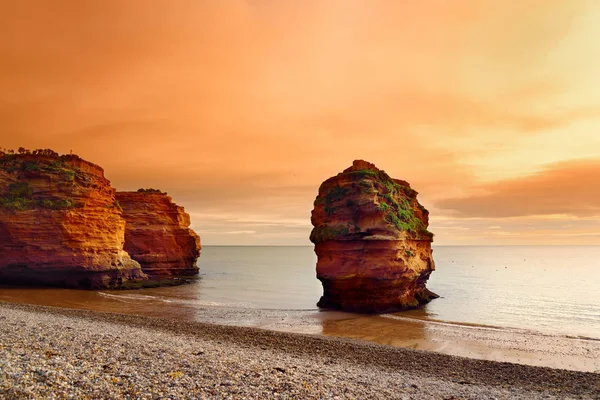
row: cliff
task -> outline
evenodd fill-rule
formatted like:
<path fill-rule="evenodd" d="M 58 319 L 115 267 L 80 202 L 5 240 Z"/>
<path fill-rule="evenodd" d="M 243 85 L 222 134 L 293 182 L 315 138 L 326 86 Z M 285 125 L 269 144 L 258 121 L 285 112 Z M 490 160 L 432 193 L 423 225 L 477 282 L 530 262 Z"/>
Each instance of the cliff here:
<path fill-rule="evenodd" d="M 130 258 L 123 248 L 125 235 L 125 221 L 121 216 L 121 210 L 109 181 L 105 178 L 103 169 L 74 155 L 59 155 L 49 150 L 37 151 L 33 153 L 5 154 L 0 151 L 0 283 L 55 286 L 81 288 L 107 288 L 120 287 L 128 283 L 143 281 L 147 279 L 139 264 Z"/>
<path fill-rule="evenodd" d="M 201 251 L 200 238 L 190 227 L 190 216 L 185 211 L 183 207 L 177 206 L 167 194 L 156 190 L 141 190 L 137 192 L 117 192 L 117 198 L 123 209 L 123 216 L 127 222 L 125 233 L 125 249 L 134 259 L 140 263 L 145 273 L 154 276 L 187 276 L 197 274 L 198 270 L 196 263 Z"/>
<path fill-rule="evenodd" d="M 322 283 L 324 292 L 317 306 L 356 312 L 382 313 L 414 308 L 426 303 L 436 296 L 424 286 L 434 268 L 431 245 L 434 236 L 428 231 L 428 212 L 417 200 L 417 194 L 407 182 L 391 178 L 384 172 L 368 162 L 356 160 L 351 167 L 322 183 L 315 201 L 311 221 L 314 227 L 309 239 L 314 243 L 317 256 L 317 277 Z"/>

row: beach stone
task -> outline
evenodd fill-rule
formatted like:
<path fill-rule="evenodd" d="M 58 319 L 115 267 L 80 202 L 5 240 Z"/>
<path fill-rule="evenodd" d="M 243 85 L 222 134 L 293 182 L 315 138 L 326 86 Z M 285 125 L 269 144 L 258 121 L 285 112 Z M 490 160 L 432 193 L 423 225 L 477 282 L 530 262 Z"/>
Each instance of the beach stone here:
<path fill-rule="evenodd" d="M 323 284 L 323 295 L 318 303 L 318 307 L 339 309 L 353 312 L 382 313 L 404 310 L 421 306 L 437 296 L 426 288 L 426 283 L 435 266 L 431 246 L 433 234 L 427 230 L 429 213 L 417 200 L 417 192 L 405 181 L 394 179 L 371 163 L 357 159 L 352 166 L 321 184 L 311 217 L 313 228 L 309 239 L 314 243 L 317 257 L 317 277 Z"/>
<path fill-rule="evenodd" d="M 600 381 L 595 374 L 469 359 L 409 349 L 401 349 L 344 339 L 274 332 L 245 327 L 230 327 L 202 323 L 4 303 L 0 302 L 0 315 L 6 318 L 0 326 L 0 399 L 94 398 L 177 399 L 266 399 L 277 398 L 300 399 L 483 399 L 598 399 Z M 48 360 L 45 354 L 47 347 L 38 347 L 38 337 L 44 337 L 58 355 Z M 331 356 L 337 363 L 324 363 L 322 358 L 315 355 L 316 349 Z M 453 381 L 458 374 L 474 384 L 462 385 Z M 207 357 L 196 357 L 191 354 L 199 348 L 206 350 Z M 418 361 L 430 358 L 432 367 L 422 367 Z M 274 366 L 284 368 L 288 373 L 275 372 Z M 103 365 L 115 365 L 106 371 Z"/>

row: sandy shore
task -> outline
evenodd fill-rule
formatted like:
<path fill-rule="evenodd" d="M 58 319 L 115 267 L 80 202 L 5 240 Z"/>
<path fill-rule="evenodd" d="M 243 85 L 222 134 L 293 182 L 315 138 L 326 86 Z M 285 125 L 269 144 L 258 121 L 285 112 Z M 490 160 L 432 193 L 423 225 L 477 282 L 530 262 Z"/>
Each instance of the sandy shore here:
<path fill-rule="evenodd" d="M 370 398 L 393 399 L 483 399 L 600 398 L 600 374 L 552 369 L 473 359 L 336 338 L 277 332 L 248 328 L 135 316 L 5 303 L 0 303 L 0 398 L 194 398 Z"/>
<path fill-rule="evenodd" d="M 0 302 L 31 304 L 96 311 L 170 318 L 183 321 L 258 328 L 286 332 L 353 338 L 393 346 L 432 351 L 446 354 L 493 361 L 498 361 L 588 372 L 600 372 L 600 340 L 544 334 L 527 330 L 451 323 L 423 319 L 416 311 L 390 315 L 370 316 L 314 309 L 292 310 L 231 307 L 195 301 L 195 297 L 178 297 L 168 288 L 134 291 L 83 291 L 60 289 L 20 289 L 0 289 Z"/>

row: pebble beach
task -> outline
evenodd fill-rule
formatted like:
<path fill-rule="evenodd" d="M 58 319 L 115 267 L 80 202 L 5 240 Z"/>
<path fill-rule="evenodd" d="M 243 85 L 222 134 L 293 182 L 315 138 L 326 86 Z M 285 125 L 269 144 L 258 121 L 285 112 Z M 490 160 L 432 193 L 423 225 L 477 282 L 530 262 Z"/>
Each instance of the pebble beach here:
<path fill-rule="evenodd" d="M 55 398 L 126 399 L 192 398 L 197 399 L 367 399 L 600 399 L 600 374 L 504 363 L 387 346 L 355 340 L 186 321 L 0 302 L 0 398 L 15 399 Z"/>

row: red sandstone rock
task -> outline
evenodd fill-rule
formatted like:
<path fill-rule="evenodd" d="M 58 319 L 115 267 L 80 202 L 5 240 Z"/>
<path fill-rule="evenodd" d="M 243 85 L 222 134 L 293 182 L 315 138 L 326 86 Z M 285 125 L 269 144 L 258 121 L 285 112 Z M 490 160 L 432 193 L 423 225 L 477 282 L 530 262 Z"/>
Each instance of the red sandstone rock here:
<path fill-rule="evenodd" d="M 74 155 L 59 156 L 50 150 L 39 154 L 5 154 L 0 152 L 0 283 L 35 284 L 82 288 L 97 288 L 120 287 L 129 283 L 147 280 L 139 265 L 123 250 L 125 223 L 115 197 L 115 191 L 104 176 L 103 169 Z"/>
<path fill-rule="evenodd" d="M 317 256 L 317 277 L 322 282 L 324 292 L 317 306 L 356 312 L 384 313 L 414 308 L 438 296 L 426 289 L 425 284 L 434 268 L 431 245 L 433 236 L 428 230 L 428 211 L 417 202 L 417 194 L 407 182 L 390 178 L 387 174 L 368 162 L 356 160 L 351 167 L 324 182 L 314 203 L 311 220 L 314 227 L 310 239 L 314 243 Z"/>
<path fill-rule="evenodd" d="M 123 216 L 127 222 L 125 233 L 125 250 L 137 261 L 141 264 L 143 271 L 147 274 L 157 276 L 187 276 L 197 274 L 198 270 L 196 263 L 201 251 L 200 238 L 190 227 L 190 216 L 185 211 L 183 207 L 177 206 L 167 194 L 156 191 L 141 191 L 135 192 L 117 192 L 117 198 L 123 209 Z"/>

